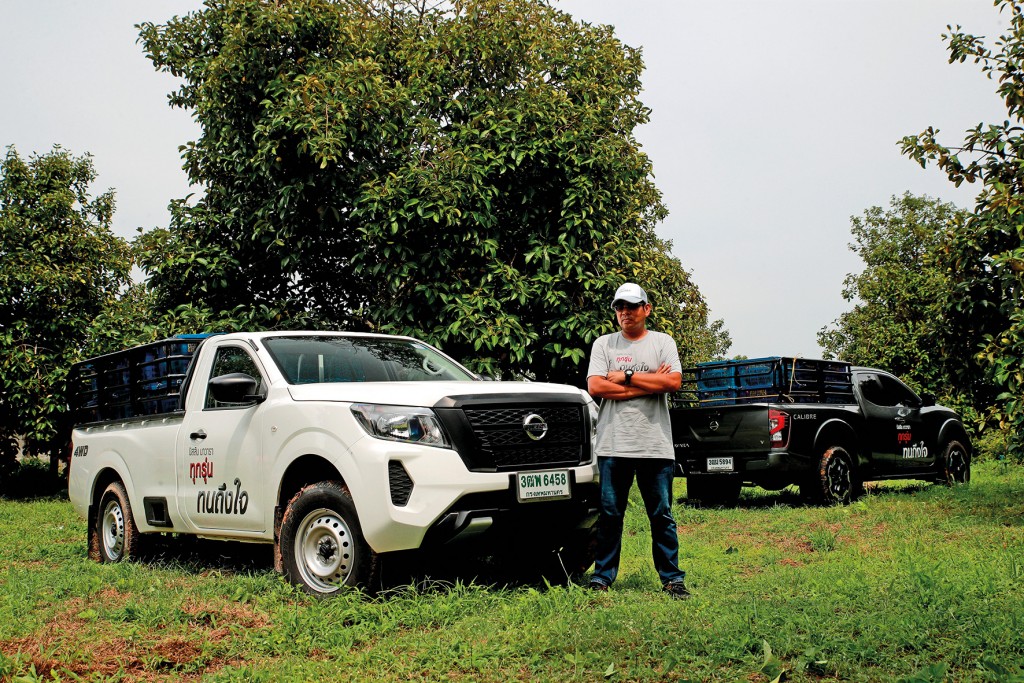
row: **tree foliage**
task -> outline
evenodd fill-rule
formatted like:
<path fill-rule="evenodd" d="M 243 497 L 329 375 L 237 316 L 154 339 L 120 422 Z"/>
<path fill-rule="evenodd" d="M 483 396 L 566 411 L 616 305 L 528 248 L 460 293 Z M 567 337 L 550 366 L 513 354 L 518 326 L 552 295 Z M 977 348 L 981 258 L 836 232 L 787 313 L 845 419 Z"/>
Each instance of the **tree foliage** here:
<path fill-rule="evenodd" d="M 268 313 L 267 324 L 288 325 L 298 314 L 325 325 L 423 336 L 485 372 L 577 382 L 592 339 L 614 327 L 607 303 L 616 286 L 627 280 L 640 280 L 659 301 L 660 321 L 700 354 L 725 351 L 728 335 L 707 320 L 707 307 L 688 274 L 653 231 L 666 212 L 634 132 L 650 115 L 639 99 L 642 55 L 616 39 L 610 28 L 577 23 L 542 0 L 460 0 L 450 3 L 391 0 L 207 0 L 203 10 L 161 25 L 141 24 L 142 43 L 156 67 L 184 79 L 171 104 L 192 110 L 203 134 L 184 149 L 185 168 L 204 196 L 173 203 L 171 229 L 149 235 L 141 261 L 162 306 L 191 304 L 222 312 L 256 304 Z"/>
<path fill-rule="evenodd" d="M 1007 108 L 1007 119 L 1001 124 L 979 125 L 968 131 L 962 146 L 950 147 L 938 142 L 938 131 L 930 127 L 918 135 L 902 140 L 903 152 L 924 166 L 933 161 L 958 186 L 964 181 L 982 183 L 973 212 L 955 235 L 951 246 L 950 292 L 957 321 L 981 333 L 982 345 L 974 350 L 1002 391 L 991 416 L 1014 433 L 1012 446 L 1018 458 L 1024 458 L 1024 126 L 1024 15 L 1020 1 L 998 0 L 994 4 L 1008 18 L 1009 27 L 990 49 L 983 38 L 954 27 L 943 38 L 948 41 L 951 63 L 973 60 L 994 83 Z"/>
<path fill-rule="evenodd" d="M 63 409 L 63 383 L 70 364 L 79 358 L 92 320 L 114 301 L 129 281 L 131 262 L 129 245 L 110 231 L 115 199 L 112 190 L 90 197 L 89 186 L 97 178 L 90 156 L 76 157 L 56 146 L 50 153 L 23 160 L 14 148 L 8 148 L 0 169 L 0 437 L 9 456 L 9 445 L 16 434 L 24 437 L 24 449 L 30 453 L 53 453 L 63 445 L 55 443 L 57 417 Z"/>
<path fill-rule="evenodd" d="M 872 206 L 860 217 L 852 217 L 851 231 L 854 241 L 849 247 L 864 261 L 864 271 L 846 276 L 842 295 L 855 306 L 817 336 L 827 357 L 842 359 L 855 364 L 887 368 L 920 389 L 947 395 L 955 388 L 942 371 L 942 350 L 933 343 L 941 334 L 944 318 L 942 303 L 947 286 L 946 265 L 942 258 L 945 238 L 952 221 L 963 213 L 951 204 L 907 194 L 891 199 L 889 210 Z"/>

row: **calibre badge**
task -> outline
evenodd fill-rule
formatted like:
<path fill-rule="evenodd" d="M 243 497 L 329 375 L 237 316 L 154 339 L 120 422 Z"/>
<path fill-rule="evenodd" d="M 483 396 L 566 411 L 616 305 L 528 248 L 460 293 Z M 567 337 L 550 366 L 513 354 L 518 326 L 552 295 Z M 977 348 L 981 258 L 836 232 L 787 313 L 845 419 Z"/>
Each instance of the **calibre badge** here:
<path fill-rule="evenodd" d="M 548 431 L 548 426 L 544 420 L 539 414 L 531 413 L 524 417 L 523 422 L 523 428 L 527 435 L 531 440 L 538 441 L 544 438 Z"/>

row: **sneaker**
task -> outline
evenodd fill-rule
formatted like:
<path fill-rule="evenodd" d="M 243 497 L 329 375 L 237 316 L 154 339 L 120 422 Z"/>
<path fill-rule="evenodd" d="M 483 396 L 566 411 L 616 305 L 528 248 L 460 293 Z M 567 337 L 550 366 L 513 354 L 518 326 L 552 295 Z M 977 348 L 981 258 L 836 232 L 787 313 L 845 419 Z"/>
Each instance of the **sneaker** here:
<path fill-rule="evenodd" d="M 687 599 L 691 597 L 690 593 L 687 589 L 684 583 L 680 581 L 667 584 L 664 586 L 664 590 L 674 599 Z"/>
<path fill-rule="evenodd" d="M 588 585 L 588 589 L 594 591 L 600 591 L 605 592 L 609 590 L 609 586 L 599 581 L 591 581 Z"/>

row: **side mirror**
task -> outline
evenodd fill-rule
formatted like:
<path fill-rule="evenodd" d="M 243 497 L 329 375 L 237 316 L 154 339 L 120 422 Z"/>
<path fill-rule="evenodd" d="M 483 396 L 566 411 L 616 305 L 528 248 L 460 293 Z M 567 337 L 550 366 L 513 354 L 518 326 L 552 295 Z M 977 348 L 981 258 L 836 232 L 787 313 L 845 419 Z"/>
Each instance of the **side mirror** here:
<path fill-rule="evenodd" d="M 266 395 L 257 394 L 258 380 L 244 373 L 231 373 L 211 379 L 208 384 L 209 389 L 214 399 L 220 403 L 232 403 L 236 404 L 251 403 L 261 403 L 266 400 Z"/>
<path fill-rule="evenodd" d="M 921 395 L 922 407 L 930 407 L 936 405 L 936 397 L 932 394 L 928 393 L 924 393 Z"/>

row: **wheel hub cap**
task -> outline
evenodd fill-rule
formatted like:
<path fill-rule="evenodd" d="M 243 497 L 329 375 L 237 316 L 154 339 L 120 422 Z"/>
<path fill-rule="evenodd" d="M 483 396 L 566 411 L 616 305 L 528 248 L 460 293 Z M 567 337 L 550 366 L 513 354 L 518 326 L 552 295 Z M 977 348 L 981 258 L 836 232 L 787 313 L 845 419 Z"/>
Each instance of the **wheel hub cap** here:
<path fill-rule="evenodd" d="M 829 490 L 837 500 L 843 500 L 851 489 L 851 479 L 849 467 L 841 460 L 834 460 L 829 464 L 828 475 Z"/>
<path fill-rule="evenodd" d="M 296 539 L 296 555 L 300 570 L 311 587 L 324 592 L 331 592 L 343 585 L 352 570 L 352 553 L 351 534 L 344 520 L 334 512 L 326 510 L 318 510 L 307 516 Z"/>
<path fill-rule="evenodd" d="M 103 541 L 108 557 L 112 559 L 119 559 L 123 551 L 124 541 L 124 518 L 120 507 L 116 502 L 111 502 L 107 507 L 104 513 L 103 530 Z"/>

